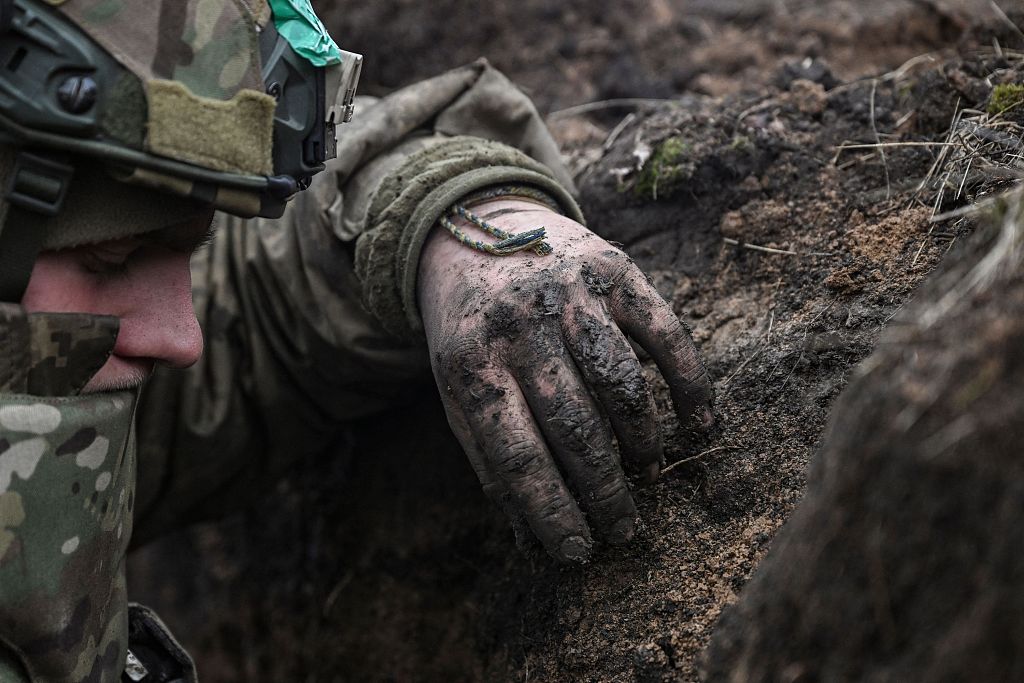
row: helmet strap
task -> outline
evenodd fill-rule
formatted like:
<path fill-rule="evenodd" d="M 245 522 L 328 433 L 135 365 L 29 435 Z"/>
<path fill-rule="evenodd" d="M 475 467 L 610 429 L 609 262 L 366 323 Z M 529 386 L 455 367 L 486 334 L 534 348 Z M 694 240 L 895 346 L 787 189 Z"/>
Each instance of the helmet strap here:
<path fill-rule="evenodd" d="M 37 257 L 45 242 L 47 231 L 47 219 L 60 212 L 75 169 L 63 158 L 52 154 L 18 150 L 4 196 L 7 207 L 6 215 L 0 228 L 0 302 L 18 303 L 22 299 Z"/>

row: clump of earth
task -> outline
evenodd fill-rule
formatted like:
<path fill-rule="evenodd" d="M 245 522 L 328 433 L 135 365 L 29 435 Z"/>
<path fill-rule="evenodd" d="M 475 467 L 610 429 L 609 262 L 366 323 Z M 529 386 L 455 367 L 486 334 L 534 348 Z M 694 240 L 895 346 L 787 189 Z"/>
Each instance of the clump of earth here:
<path fill-rule="evenodd" d="M 359 680 L 659 681 L 696 679 L 699 659 L 725 606 L 733 603 L 805 491 L 806 468 L 819 443 L 831 406 L 889 321 L 946 254 L 968 239 L 974 225 L 952 210 L 1002 187 L 1009 179 L 972 167 L 950 143 L 967 123 L 986 116 L 994 95 L 1024 80 L 1014 13 L 994 15 L 988 2 L 702 2 L 498 2 L 482 13 L 457 0 L 426 4 L 396 0 L 382 3 L 322 2 L 320 9 L 348 49 L 367 51 L 369 88 L 377 93 L 485 54 L 536 97 L 571 163 L 591 229 L 624 246 L 691 328 L 715 381 L 717 429 L 697 439 L 677 429 L 664 385 L 650 362 L 646 369 L 659 404 L 669 464 L 659 482 L 634 494 L 643 520 L 635 542 L 626 548 L 600 548 L 588 566 L 560 567 L 536 549 L 517 550 L 510 527 L 483 496 L 446 423 L 429 378 L 410 392 L 416 409 L 360 421 L 336 451 L 305 463 L 249 511 L 175 535 L 135 553 L 129 570 L 135 598 L 156 608 L 197 658 L 204 681 Z M 592 108 L 566 109 L 589 100 L 605 100 Z"/>

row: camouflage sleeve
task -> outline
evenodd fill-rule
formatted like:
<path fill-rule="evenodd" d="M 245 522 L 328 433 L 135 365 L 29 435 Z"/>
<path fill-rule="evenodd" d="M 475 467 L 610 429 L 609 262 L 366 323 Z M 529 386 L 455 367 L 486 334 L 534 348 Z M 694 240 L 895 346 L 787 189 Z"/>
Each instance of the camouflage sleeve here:
<path fill-rule="evenodd" d="M 378 306 L 375 314 L 363 307 L 368 289 L 389 290 L 382 300 L 402 300 L 405 268 L 418 262 L 418 247 L 403 247 L 400 258 L 389 258 L 397 249 L 379 223 L 382 210 L 395 226 L 407 223 L 433 193 L 428 185 L 417 202 L 380 201 L 379 191 L 428 158 L 450 169 L 429 182 L 453 183 L 469 192 L 481 186 L 472 166 L 488 165 L 488 155 L 499 155 L 503 170 L 487 176 L 487 184 L 521 180 L 524 172 L 565 202 L 568 211 L 578 213 L 567 190 L 572 183 L 559 159 L 558 150 L 529 99 L 483 61 L 409 87 L 378 101 L 365 100 L 339 142 L 338 157 L 290 207 L 281 221 L 243 220 L 221 215 L 216 239 L 193 260 L 194 301 L 207 344 L 201 362 L 186 371 L 159 370 L 146 390 L 137 417 L 140 460 L 134 541 L 143 542 L 176 526 L 218 515 L 253 499 L 286 466 L 344 439 L 345 422 L 399 404 L 412 383 L 432 383 L 425 347 L 411 335 L 396 335 L 406 322 L 383 325 L 381 319 L 393 313 L 407 320 L 409 311 Z M 435 151 L 461 145 L 461 162 L 436 157 Z M 356 255 L 372 245 L 374 258 Z"/>

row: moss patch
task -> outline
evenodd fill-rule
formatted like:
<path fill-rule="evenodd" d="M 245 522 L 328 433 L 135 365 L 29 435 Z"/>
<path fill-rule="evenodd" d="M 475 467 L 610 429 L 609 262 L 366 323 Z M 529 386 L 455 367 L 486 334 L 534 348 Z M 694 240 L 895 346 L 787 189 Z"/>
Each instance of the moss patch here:
<path fill-rule="evenodd" d="M 1024 85 L 1018 84 L 1003 84 L 994 87 L 988 106 L 988 113 L 995 115 L 1001 114 L 1009 110 L 1019 109 L 1024 102 Z"/>
<path fill-rule="evenodd" d="M 692 163 L 690 155 L 690 146 L 681 136 L 673 136 L 661 142 L 641 170 L 634 187 L 634 192 L 642 197 L 654 199 L 671 197 L 681 185 L 692 173 Z"/>

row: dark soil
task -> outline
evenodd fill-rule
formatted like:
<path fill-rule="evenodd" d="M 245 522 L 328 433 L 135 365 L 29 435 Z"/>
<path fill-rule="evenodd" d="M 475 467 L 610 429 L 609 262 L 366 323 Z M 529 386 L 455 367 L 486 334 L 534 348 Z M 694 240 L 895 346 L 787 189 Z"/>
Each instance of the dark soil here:
<path fill-rule="evenodd" d="M 485 56 L 521 85 L 545 112 L 591 101 L 615 98 L 672 98 L 684 91 L 714 95 L 761 90 L 763 84 L 793 76 L 778 72 L 782 63 L 818 57 L 826 57 L 840 80 L 879 74 L 923 53 L 950 46 L 964 38 L 965 28 L 992 20 L 988 0 L 875 0 L 810 2 L 806 0 L 566 0 L 527 0 L 480 3 L 469 0 L 390 0 L 371 3 L 354 0 L 323 0 L 314 3 L 344 48 L 365 53 L 364 92 L 376 95 Z M 1015 33 L 1001 26 L 997 31 L 1009 38 Z M 1012 14 L 1014 1 L 1001 3 Z"/>
<path fill-rule="evenodd" d="M 1024 276 L 1020 256 L 1022 226 L 1018 216 L 1001 230 L 988 230 L 948 257 L 943 276 L 930 282 L 888 327 L 879 347 L 837 403 L 819 455 L 814 459 L 807 495 L 781 533 L 737 605 L 727 610 L 716 630 L 707 665 L 708 678 L 716 680 L 1012 681 L 1024 677 L 1024 661 L 1017 646 L 1024 634 L 1024 608 L 1020 593 L 1022 528 L 1020 518 L 1024 497 L 1020 444 L 1024 434 L 1024 404 L 1020 389 L 1024 378 Z"/>
<path fill-rule="evenodd" d="M 250 512 L 176 536 L 137 553 L 130 568 L 135 598 L 155 606 L 196 656 L 205 681 L 392 681 L 435 680 L 555 681 L 690 680 L 722 608 L 732 603 L 804 492 L 807 463 L 818 445 L 831 405 L 910 293 L 971 227 L 965 220 L 931 223 L 932 214 L 970 200 L 981 185 L 972 178 L 934 207 L 935 183 L 919 188 L 936 159 L 937 147 L 837 150 L 843 143 L 943 140 L 958 105 L 984 106 L 992 88 L 983 78 L 1020 78 L 989 46 L 1024 46 L 1014 32 L 988 13 L 986 2 L 871 1 L 867 2 L 567 2 L 558 4 L 489 2 L 485 13 L 467 2 L 344 2 L 322 8 L 352 48 L 368 52 L 370 88 L 383 90 L 485 54 L 533 93 L 544 110 L 610 97 L 667 97 L 673 101 L 626 110 L 604 107 L 588 116 L 558 114 L 550 120 L 577 173 L 582 203 L 595 232 L 624 245 L 692 329 L 716 385 L 719 429 L 696 442 L 682 437 L 655 368 L 645 368 L 656 387 L 670 466 L 656 485 L 636 493 L 643 526 L 627 548 L 601 547 L 585 568 L 562 568 L 535 549 L 517 550 L 510 527 L 486 500 L 448 430 L 433 388 L 426 384 L 410 397 L 417 409 L 364 421 L 338 453 L 307 463 Z M 890 72 L 921 52 L 946 50 L 895 75 Z"/>

